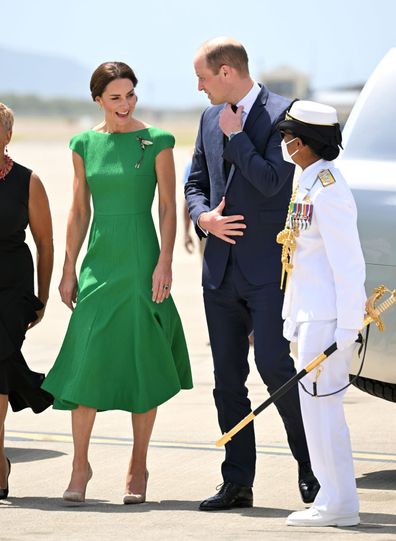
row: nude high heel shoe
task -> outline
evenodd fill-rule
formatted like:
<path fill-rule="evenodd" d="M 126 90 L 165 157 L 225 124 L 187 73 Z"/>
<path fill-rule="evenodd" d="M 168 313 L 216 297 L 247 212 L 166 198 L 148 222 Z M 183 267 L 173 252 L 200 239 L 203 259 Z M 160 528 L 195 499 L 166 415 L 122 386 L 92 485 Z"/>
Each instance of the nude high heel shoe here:
<path fill-rule="evenodd" d="M 11 470 L 11 465 L 10 461 L 7 456 L 6 459 L 8 465 L 7 484 L 6 488 L 2 489 L 0 489 L 0 499 L 7 499 L 9 491 L 9 487 L 8 480 Z"/>
<path fill-rule="evenodd" d="M 144 503 L 146 500 L 147 483 L 148 483 L 149 472 L 147 471 L 146 470 L 145 477 L 145 486 L 144 491 L 142 494 L 126 493 L 123 498 L 123 503 L 126 504 L 137 504 Z"/>
<path fill-rule="evenodd" d="M 89 481 L 92 477 L 93 473 L 91 466 L 89 464 L 88 468 L 87 481 L 84 491 L 67 490 L 64 492 L 62 497 L 64 501 L 79 503 L 84 503 L 85 501 L 85 497 L 87 485 Z"/>

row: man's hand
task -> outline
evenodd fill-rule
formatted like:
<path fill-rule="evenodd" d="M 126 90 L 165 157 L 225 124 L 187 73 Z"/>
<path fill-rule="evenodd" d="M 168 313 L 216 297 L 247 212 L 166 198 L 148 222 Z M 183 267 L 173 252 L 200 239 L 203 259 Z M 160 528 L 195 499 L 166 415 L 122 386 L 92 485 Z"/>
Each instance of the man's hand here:
<path fill-rule="evenodd" d="M 192 254 L 194 251 L 194 243 L 192 238 L 190 234 L 189 233 L 185 233 L 184 240 L 184 246 L 186 250 L 189 254 Z"/>
<path fill-rule="evenodd" d="M 238 223 L 244 219 L 243 215 L 221 216 L 225 206 L 225 198 L 223 197 L 219 205 L 211 211 L 202 213 L 199 218 L 198 222 L 200 227 L 222 240 L 231 244 L 236 244 L 236 241 L 230 237 L 237 236 L 243 236 L 243 231 L 247 226 L 243 223 Z"/>
<path fill-rule="evenodd" d="M 238 107 L 237 111 L 235 113 L 233 112 L 230 104 L 226 104 L 228 105 L 220 112 L 219 119 L 219 127 L 227 137 L 233 132 L 237 132 L 242 131 L 242 118 L 243 106 Z"/>

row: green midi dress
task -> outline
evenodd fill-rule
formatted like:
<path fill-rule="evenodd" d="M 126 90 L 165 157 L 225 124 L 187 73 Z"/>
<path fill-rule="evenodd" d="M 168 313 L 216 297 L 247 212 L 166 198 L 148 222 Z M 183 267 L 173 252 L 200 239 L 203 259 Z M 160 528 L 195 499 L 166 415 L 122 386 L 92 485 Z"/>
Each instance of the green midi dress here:
<path fill-rule="evenodd" d="M 69 147 L 83 158 L 87 181 L 92 197 L 94 212 L 87 252 L 80 270 L 77 302 L 60 352 L 42 387 L 54 396 L 54 409 L 73 409 L 82 404 L 102 411 L 116 409 L 139 413 L 145 412 L 174 396 L 179 390 L 192 388 L 192 378 L 187 348 L 179 315 L 171 297 L 159 304 L 152 301 L 152 275 L 159 256 L 159 247 L 151 212 L 156 185 L 155 158 L 160 151 L 174 146 L 174 136 L 154 127 L 126 133 L 103 133 L 89 130 L 72 137 Z"/>

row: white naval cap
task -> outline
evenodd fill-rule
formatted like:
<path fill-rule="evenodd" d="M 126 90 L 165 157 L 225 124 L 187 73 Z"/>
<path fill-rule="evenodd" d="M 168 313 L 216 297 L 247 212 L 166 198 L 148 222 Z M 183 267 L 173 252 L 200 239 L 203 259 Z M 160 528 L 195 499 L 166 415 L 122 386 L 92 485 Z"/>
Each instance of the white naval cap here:
<path fill-rule="evenodd" d="M 295 120 L 307 124 L 323 126 L 333 126 L 338 123 L 336 108 L 316 102 L 305 100 L 298 100 L 293 103 L 289 111 L 286 113 L 285 120 Z"/>

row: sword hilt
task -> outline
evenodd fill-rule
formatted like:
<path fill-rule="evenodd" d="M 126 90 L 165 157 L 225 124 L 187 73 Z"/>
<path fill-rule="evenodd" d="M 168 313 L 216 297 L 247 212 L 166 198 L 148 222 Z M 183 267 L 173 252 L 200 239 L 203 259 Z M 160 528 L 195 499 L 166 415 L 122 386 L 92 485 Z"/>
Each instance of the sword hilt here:
<path fill-rule="evenodd" d="M 394 304 L 396 303 L 396 289 L 392 290 L 387 289 L 384 285 L 382 285 L 374 289 L 373 294 L 367 299 L 366 306 L 366 315 L 364 319 L 363 326 L 364 328 L 372 322 L 374 322 L 381 333 L 384 329 L 384 325 L 380 315 Z M 389 293 L 389 297 L 377 307 L 375 303 L 386 293 Z"/>

